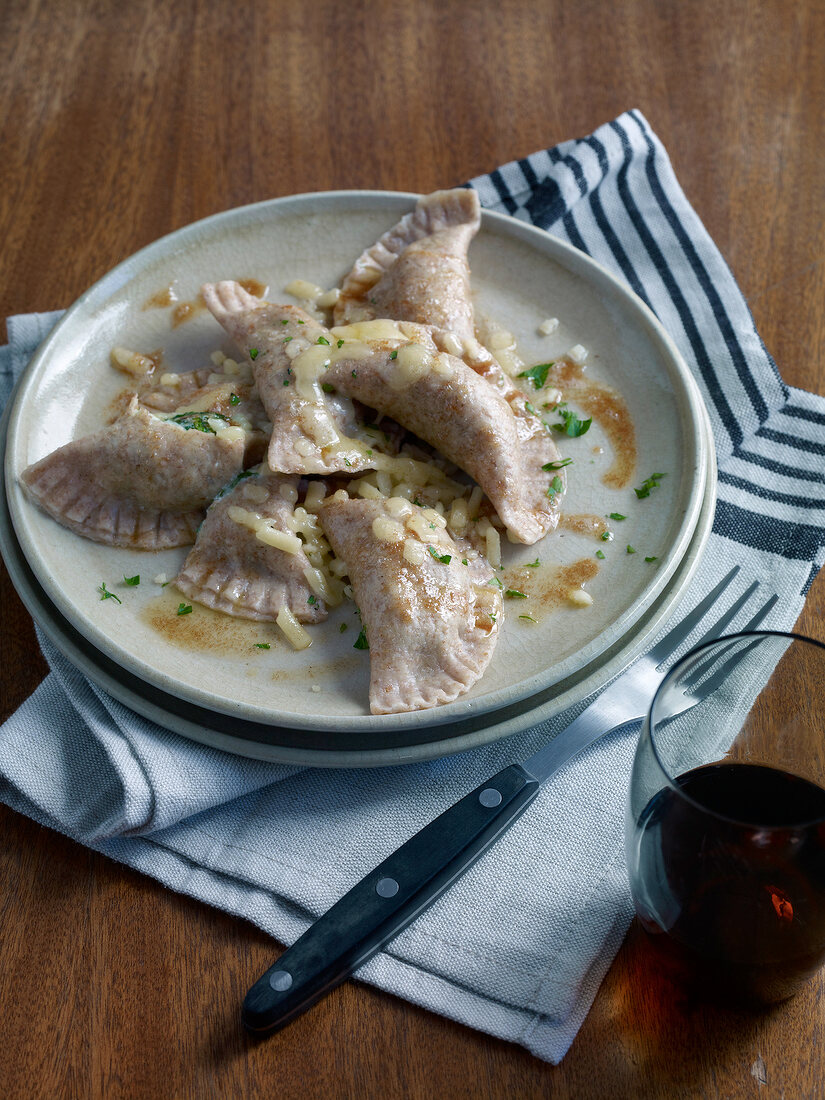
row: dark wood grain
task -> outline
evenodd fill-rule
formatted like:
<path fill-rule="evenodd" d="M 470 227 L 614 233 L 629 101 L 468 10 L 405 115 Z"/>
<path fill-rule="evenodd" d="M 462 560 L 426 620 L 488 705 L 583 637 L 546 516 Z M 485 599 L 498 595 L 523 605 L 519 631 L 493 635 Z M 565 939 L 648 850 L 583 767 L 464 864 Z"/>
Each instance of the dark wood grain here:
<path fill-rule="evenodd" d="M 427 190 L 458 183 L 510 159 L 591 130 L 630 107 L 640 108 L 670 151 L 679 180 L 740 281 L 768 348 L 788 383 L 825 393 L 825 13 L 821 0 L 625 1 L 432 0 L 406 3 L 99 0 L 4 0 L 0 16 L 0 315 L 65 307 L 118 261 L 165 233 L 221 209 L 288 193 L 346 187 Z M 822 976 L 792 1002 L 755 1017 L 687 1003 L 653 968 L 640 932 L 632 930 L 566 1060 L 552 1068 L 518 1049 L 351 982 L 277 1037 L 258 1043 L 239 1032 L 237 1007 L 248 984 L 271 962 L 277 946 L 254 928 L 160 886 L 2 807 L 0 857 L 0 1096 L 17 1097 L 536 1097 L 548 1096 L 810 1098 L 825 1094 Z M 2 572 L 2 718 L 11 713 L 45 675 L 31 620 Z M 812 587 L 799 629 L 822 637 L 825 576 Z"/>

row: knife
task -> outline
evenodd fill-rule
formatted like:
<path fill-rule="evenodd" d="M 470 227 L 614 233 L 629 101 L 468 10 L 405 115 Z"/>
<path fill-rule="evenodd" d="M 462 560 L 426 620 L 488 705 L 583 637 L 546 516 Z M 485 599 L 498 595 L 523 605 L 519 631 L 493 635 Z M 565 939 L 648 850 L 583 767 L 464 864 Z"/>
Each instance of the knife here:
<path fill-rule="evenodd" d="M 261 1036 L 283 1027 L 344 981 L 427 908 L 493 844 L 536 798 L 541 783 L 556 773 L 562 765 L 600 737 L 646 714 L 653 688 L 664 677 L 655 668 L 686 637 L 738 571 L 736 566 L 700 603 L 649 652 L 614 681 L 547 745 L 521 763 L 514 763 L 488 779 L 441 814 L 379 864 L 313 924 L 248 991 L 242 1007 L 242 1021 L 248 1030 Z M 755 584 L 701 640 L 717 635 L 739 609 Z"/>
<path fill-rule="evenodd" d="M 562 764 L 612 726 L 589 708 L 549 744 L 521 764 L 512 764 L 488 779 L 432 821 L 375 868 L 318 919 L 248 991 L 242 1007 L 242 1022 L 249 1031 L 263 1035 L 283 1027 L 346 979 L 425 910 L 495 842 L 535 799 L 542 781 L 555 773 Z"/>

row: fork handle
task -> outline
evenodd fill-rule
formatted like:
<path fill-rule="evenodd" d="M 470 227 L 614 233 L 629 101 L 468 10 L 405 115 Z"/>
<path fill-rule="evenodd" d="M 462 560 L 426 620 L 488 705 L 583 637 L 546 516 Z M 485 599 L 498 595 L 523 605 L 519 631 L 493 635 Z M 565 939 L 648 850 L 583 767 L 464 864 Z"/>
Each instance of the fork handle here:
<path fill-rule="evenodd" d="M 291 1021 L 347 978 L 432 903 L 496 841 L 536 797 L 540 783 L 519 765 L 511 765 L 487 780 L 422 829 L 374 869 L 312 925 L 250 989 L 243 1003 L 242 1021 L 249 1030 L 261 1034 L 272 1032 Z"/>

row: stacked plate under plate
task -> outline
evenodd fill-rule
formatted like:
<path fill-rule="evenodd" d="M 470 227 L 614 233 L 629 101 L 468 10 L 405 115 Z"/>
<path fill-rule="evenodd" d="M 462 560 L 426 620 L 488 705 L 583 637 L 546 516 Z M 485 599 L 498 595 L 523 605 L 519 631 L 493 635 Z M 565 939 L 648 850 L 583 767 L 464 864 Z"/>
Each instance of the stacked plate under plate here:
<path fill-rule="evenodd" d="M 269 286 L 276 301 L 291 280 L 299 277 L 327 287 L 337 284 L 356 256 L 414 204 L 416 196 L 377 192 L 338 192 L 277 200 L 214 216 L 156 242 L 113 270 L 72 307 L 32 360 L 4 417 L 5 491 L 0 512 L 0 548 L 16 588 L 36 621 L 60 650 L 92 680 L 139 713 L 184 736 L 244 755 L 312 766 L 374 766 L 435 757 L 484 743 L 535 725 L 591 693 L 645 649 L 692 577 L 710 530 L 715 502 L 715 455 L 706 412 L 688 369 L 650 311 L 631 292 L 586 256 L 524 223 L 486 212 L 470 253 L 476 308 L 518 335 L 520 353 L 529 362 L 551 359 L 578 343 L 588 348 L 588 373 L 618 389 L 629 406 L 636 429 L 638 483 L 654 471 L 668 473 L 659 490 L 645 502 L 601 483 L 611 451 L 596 423 L 586 437 L 563 441 L 574 459 L 565 505 L 568 512 L 627 515 L 589 587 L 595 603 L 585 610 L 556 608 L 534 623 L 507 616 L 492 665 L 473 691 L 450 705 L 410 714 L 371 716 L 367 708 L 368 654 L 352 648 L 358 625 L 352 607 L 339 609 L 319 628 L 311 649 L 294 654 L 267 625 L 238 621 L 200 608 L 183 623 L 175 613 L 180 594 L 150 583 L 159 573 L 174 576 L 186 551 L 149 554 L 91 544 L 59 526 L 24 499 L 16 479 L 22 469 L 51 450 L 98 427 L 123 381 L 109 366 L 109 352 L 116 344 L 147 352 L 162 346 L 169 369 L 181 371 L 204 365 L 215 348 L 232 349 L 215 322 L 203 312 L 174 329 L 169 310 L 143 307 L 170 285 L 178 299 L 196 302 L 200 283 L 224 278 L 251 279 Z M 507 567 L 541 558 L 543 571 L 594 553 L 593 540 L 562 529 L 535 547 L 506 546 Z M 553 336 L 539 336 L 538 324 L 551 315 L 561 319 Z M 99 599 L 100 583 L 118 592 L 123 603 Z M 141 585 L 123 590 L 117 582 L 139 573 Z"/>

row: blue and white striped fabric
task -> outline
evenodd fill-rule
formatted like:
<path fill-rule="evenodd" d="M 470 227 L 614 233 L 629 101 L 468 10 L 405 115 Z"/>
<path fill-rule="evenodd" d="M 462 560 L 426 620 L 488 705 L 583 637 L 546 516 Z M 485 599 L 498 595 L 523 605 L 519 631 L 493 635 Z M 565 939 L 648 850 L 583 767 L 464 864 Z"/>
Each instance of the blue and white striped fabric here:
<path fill-rule="evenodd" d="M 653 309 L 693 370 L 710 412 L 719 465 L 719 500 L 713 530 L 743 545 L 808 563 L 805 592 L 825 560 L 825 399 L 786 385 L 757 332 L 749 309 L 730 271 L 679 187 L 665 150 L 640 112 L 632 110 L 584 139 L 571 141 L 512 163 L 473 181 L 483 204 L 545 229 L 588 253 L 622 279 Z"/>
<path fill-rule="evenodd" d="M 227 756 L 154 727 L 96 689 L 41 637 L 52 673 L 0 731 L 0 798 L 19 811 L 159 880 L 174 889 L 252 921 L 283 942 L 292 943 L 307 925 L 404 840 L 468 790 L 512 761 L 526 757 L 571 720 L 573 711 L 503 743 L 437 761 L 388 769 L 341 772 L 295 769 Z M 545 228 L 586 251 L 629 283 L 660 317 L 694 372 L 710 409 L 720 466 L 720 495 L 710 547 L 684 601 L 694 604 L 729 566 L 738 563 L 749 577 L 768 583 L 782 597 L 766 625 L 790 629 L 823 557 L 825 540 L 825 399 L 786 387 L 761 341 L 734 279 L 679 187 L 662 146 L 638 112 L 630 112 L 586 138 L 543 151 L 472 181 L 484 204 Z M 635 737 L 627 732 L 591 748 L 547 784 L 531 808 L 487 857 L 358 974 L 366 981 L 489 1033 L 519 1043 L 546 1060 L 559 1061 L 569 1047 L 625 934 L 632 915 L 622 845 L 624 805 Z M 0 353 L 0 383 L 19 373 L 57 315 L 9 319 L 10 346 Z"/>

